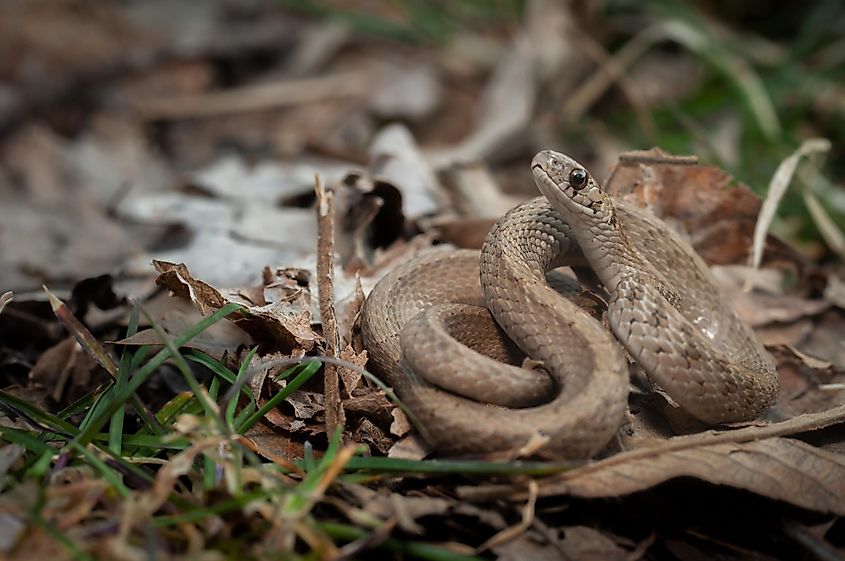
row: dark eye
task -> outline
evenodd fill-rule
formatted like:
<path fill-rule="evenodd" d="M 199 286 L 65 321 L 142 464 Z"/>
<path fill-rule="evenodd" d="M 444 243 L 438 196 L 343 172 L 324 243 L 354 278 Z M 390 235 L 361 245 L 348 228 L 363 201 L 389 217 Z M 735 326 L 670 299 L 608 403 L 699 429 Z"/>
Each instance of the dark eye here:
<path fill-rule="evenodd" d="M 575 169 L 570 173 L 569 178 L 569 182 L 575 190 L 579 190 L 583 188 L 587 184 L 588 180 L 588 176 L 586 171 L 582 169 Z"/>

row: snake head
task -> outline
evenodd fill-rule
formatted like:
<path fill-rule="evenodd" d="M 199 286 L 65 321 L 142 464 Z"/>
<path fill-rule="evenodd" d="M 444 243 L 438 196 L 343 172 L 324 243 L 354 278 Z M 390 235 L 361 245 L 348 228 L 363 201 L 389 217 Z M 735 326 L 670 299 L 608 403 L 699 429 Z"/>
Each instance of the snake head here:
<path fill-rule="evenodd" d="M 561 153 L 545 150 L 538 153 L 532 161 L 532 170 L 535 181 L 539 189 L 559 212 L 562 212 L 577 219 L 586 217 L 608 221 L 613 221 L 613 208 L 610 199 L 587 170 L 575 160 Z"/>

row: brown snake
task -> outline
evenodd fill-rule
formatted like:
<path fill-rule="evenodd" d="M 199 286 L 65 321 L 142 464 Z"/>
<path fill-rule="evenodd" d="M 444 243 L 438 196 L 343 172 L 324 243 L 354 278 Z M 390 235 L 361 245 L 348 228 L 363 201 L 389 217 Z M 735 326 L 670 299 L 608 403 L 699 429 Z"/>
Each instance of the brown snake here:
<path fill-rule="evenodd" d="M 779 387 L 773 360 L 719 292 L 707 266 L 685 241 L 649 212 L 611 199 L 581 165 L 563 154 L 543 150 L 531 161 L 535 181 L 543 195 L 510 210 L 490 231 L 481 251 L 429 251 L 392 271 L 377 284 L 365 303 L 360 323 L 363 339 L 373 366 L 396 391 L 415 418 L 418 430 L 432 447 L 447 454 L 516 451 L 530 443 L 543 442 L 538 454 L 553 458 L 586 458 L 602 450 L 623 422 L 628 396 L 628 368 L 619 342 L 657 384 L 691 415 L 711 425 L 754 419 L 773 402 Z M 607 291 L 607 319 L 615 338 L 581 308 L 546 285 L 545 274 L 553 268 L 585 258 Z M 520 351 L 543 366 L 541 370 L 511 366 L 522 358 Z"/>

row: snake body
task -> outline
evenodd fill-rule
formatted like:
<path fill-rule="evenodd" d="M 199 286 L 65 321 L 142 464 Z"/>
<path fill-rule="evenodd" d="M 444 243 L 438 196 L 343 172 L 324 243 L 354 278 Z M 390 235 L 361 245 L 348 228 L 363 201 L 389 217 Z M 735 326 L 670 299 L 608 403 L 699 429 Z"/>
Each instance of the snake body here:
<path fill-rule="evenodd" d="M 365 301 L 360 328 L 372 365 L 394 389 L 411 412 L 422 437 L 434 448 L 446 454 L 518 451 L 533 442 L 540 455 L 553 458 L 581 458 L 593 456 L 607 444 L 624 420 L 628 391 L 627 364 L 619 342 L 657 384 L 683 409 L 706 423 L 717 424 L 754 419 L 773 402 L 779 387 L 773 361 L 718 291 L 708 268 L 687 243 L 649 212 L 611 199 L 580 164 L 563 154 L 543 150 L 531 162 L 536 184 L 543 195 L 512 209 L 491 229 L 480 252 L 437 250 L 420 255 L 382 278 Z M 559 265 L 586 259 L 609 296 L 607 318 L 615 338 L 575 303 L 552 290 L 545 281 L 545 274 Z M 540 363 L 541 370 L 514 366 L 524 355 Z"/>

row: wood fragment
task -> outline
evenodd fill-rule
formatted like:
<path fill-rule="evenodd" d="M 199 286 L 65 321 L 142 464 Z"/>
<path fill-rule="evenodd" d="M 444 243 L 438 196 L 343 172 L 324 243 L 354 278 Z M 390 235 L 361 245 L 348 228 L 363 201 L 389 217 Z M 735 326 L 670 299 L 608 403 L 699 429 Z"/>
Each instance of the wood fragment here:
<path fill-rule="evenodd" d="M 46 286 L 41 286 L 47 295 L 52 310 L 58 321 L 62 323 L 71 335 L 76 339 L 83 351 L 105 370 L 115 381 L 118 376 L 118 364 L 101 343 L 80 320 L 73 315 L 65 303 L 55 296 Z M 145 419 L 153 423 L 158 423 L 156 417 L 135 392 L 130 398 L 131 405 L 142 414 Z"/>
<path fill-rule="evenodd" d="M 657 149 L 641 151 L 641 150 L 622 152 L 618 159 L 620 165 L 638 165 L 642 164 L 651 165 L 694 165 L 698 164 L 698 157 L 694 155 L 684 156 L 669 154 Z"/>
<path fill-rule="evenodd" d="M 319 305 L 323 330 L 323 335 L 326 342 L 326 357 L 338 358 L 340 344 L 334 302 L 334 252 L 335 218 L 333 192 L 325 190 L 319 176 L 315 176 L 316 207 L 318 232 L 317 249 L 317 278 Z M 345 422 L 345 417 L 341 402 L 338 365 L 326 363 L 324 367 L 324 401 L 326 420 L 326 431 L 330 439 L 338 428 L 343 429 Z"/>

